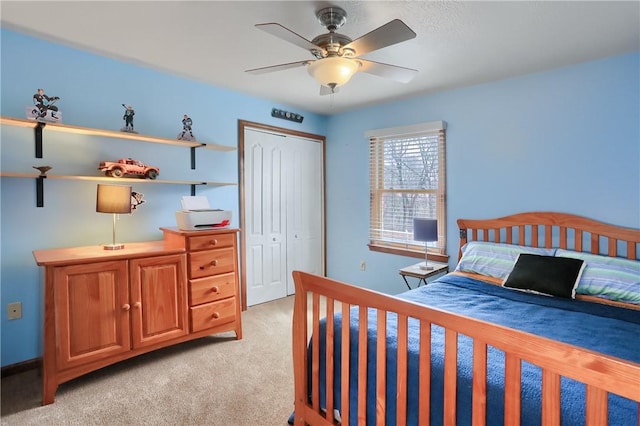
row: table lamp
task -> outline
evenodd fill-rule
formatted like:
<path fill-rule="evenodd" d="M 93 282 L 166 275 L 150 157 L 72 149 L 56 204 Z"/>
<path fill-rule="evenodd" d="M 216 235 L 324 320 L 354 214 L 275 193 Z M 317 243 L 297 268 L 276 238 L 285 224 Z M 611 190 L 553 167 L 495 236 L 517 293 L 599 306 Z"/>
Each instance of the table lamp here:
<path fill-rule="evenodd" d="M 113 239 L 112 244 L 103 245 L 105 250 L 118 250 L 124 248 L 124 244 L 120 244 L 116 243 L 116 214 L 131 213 L 131 186 L 125 186 L 109 185 L 97 184 L 96 212 L 113 214 Z"/>
<path fill-rule="evenodd" d="M 413 218 L 413 237 L 414 241 L 418 241 L 425 242 L 425 265 L 420 265 L 420 269 L 427 270 L 434 270 L 433 266 L 428 266 L 428 256 L 427 243 L 432 242 L 436 242 L 438 239 L 437 219 L 417 218 Z"/>

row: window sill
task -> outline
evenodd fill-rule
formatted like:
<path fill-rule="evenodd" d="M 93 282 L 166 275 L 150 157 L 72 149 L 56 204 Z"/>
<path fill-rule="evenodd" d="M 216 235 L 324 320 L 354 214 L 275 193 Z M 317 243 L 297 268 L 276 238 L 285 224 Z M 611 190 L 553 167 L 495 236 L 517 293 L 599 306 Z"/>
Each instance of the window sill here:
<path fill-rule="evenodd" d="M 420 259 L 426 258 L 424 252 L 420 252 L 411 250 L 403 249 L 392 247 L 369 244 L 368 246 L 370 251 L 372 251 L 398 255 Z M 445 254 L 429 253 L 428 256 L 429 260 L 431 260 L 439 262 L 448 263 L 449 256 Z"/>

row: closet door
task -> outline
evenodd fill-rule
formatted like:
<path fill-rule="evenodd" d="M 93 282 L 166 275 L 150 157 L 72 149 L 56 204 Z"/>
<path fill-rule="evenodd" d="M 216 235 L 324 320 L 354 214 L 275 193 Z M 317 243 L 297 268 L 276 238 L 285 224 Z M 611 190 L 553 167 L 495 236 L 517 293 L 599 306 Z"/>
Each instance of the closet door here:
<path fill-rule="evenodd" d="M 286 203 L 283 172 L 287 169 L 282 165 L 290 162 L 280 143 L 283 138 L 272 134 L 245 128 L 245 147 L 244 151 L 245 177 L 245 225 L 243 231 L 245 235 L 247 305 L 249 306 L 287 296 L 286 259 Z"/>
<path fill-rule="evenodd" d="M 244 217 L 246 281 L 247 306 L 287 296 L 295 291 L 291 272 L 295 269 L 323 275 L 324 263 L 323 149 L 319 141 L 254 129 L 244 128 Z"/>
<path fill-rule="evenodd" d="M 323 190 L 322 145 L 316 141 L 299 138 L 295 138 L 295 143 L 288 144 L 292 160 L 288 169 L 287 188 L 286 192 L 287 198 L 287 294 L 295 294 L 292 271 L 297 270 L 323 275 L 324 255 L 323 245 L 324 241 L 323 226 Z"/>

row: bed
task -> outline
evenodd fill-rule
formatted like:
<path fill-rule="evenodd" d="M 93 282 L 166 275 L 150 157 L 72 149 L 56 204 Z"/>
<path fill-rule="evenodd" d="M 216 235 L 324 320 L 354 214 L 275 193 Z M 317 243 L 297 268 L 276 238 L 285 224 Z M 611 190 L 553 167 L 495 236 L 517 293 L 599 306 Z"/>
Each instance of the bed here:
<path fill-rule="evenodd" d="M 615 226 L 566 213 L 533 212 L 486 220 L 457 220 L 460 233 L 459 263 L 456 270 L 427 285 L 394 297 L 300 271 L 293 272 L 296 289 L 293 319 L 293 348 L 295 403 L 290 422 L 296 425 L 366 424 L 405 425 L 445 424 L 566 425 L 639 425 L 640 381 L 640 263 L 639 258 L 640 230 Z"/>

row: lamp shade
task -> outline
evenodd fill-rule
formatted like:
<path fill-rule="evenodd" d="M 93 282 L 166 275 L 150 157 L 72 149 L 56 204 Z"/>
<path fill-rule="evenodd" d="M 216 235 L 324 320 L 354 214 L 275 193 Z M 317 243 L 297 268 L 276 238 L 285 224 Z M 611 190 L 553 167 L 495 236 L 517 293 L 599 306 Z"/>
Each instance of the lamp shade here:
<path fill-rule="evenodd" d="M 108 185 L 98 184 L 97 187 L 96 208 L 96 212 L 105 213 L 115 213 L 113 214 L 127 213 L 131 213 L 131 187 L 129 186 Z"/>
<path fill-rule="evenodd" d="M 438 240 L 438 228 L 436 219 L 418 218 L 413 218 L 413 237 L 414 241 L 429 242 L 434 242 Z"/>
<path fill-rule="evenodd" d="M 321 85 L 334 88 L 346 84 L 350 79 L 358 70 L 360 66 L 359 62 L 355 60 L 336 56 L 331 56 L 311 62 L 307 69 L 310 75 L 314 77 Z"/>

